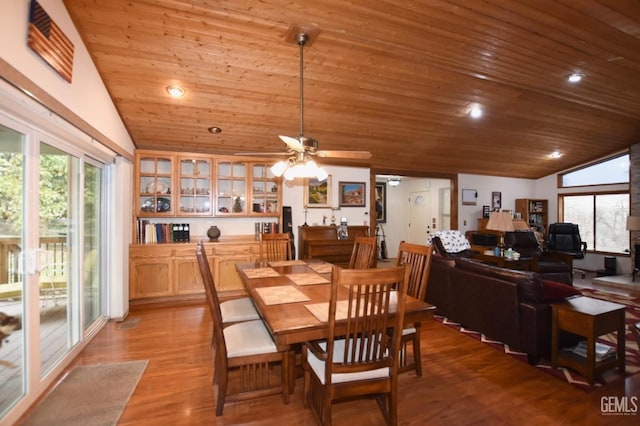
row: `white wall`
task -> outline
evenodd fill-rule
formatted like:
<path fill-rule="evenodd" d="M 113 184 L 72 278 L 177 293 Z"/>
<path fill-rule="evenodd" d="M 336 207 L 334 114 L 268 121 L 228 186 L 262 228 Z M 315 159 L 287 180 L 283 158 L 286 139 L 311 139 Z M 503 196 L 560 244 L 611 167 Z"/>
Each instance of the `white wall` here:
<path fill-rule="evenodd" d="M 511 210 L 515 210 L 515 200 L 519 198 L 532 198 L 536 197 L 536 181 L 529 179 L 507 178 L 492 176 L 461 174 L 459 175 L 458 198 L 458 206 L 459 212 L 458 219 L 459 229 L 464 232 L 477 229 L 477 219 L 482 218 L 482 209 L 484 205 L 492 206 L 491 199 L 492 192 L 501 192 L 502 201 L 502 205 L 501 209 Z M 475 206 L 463 205 L 461 199 L 463 189 L 472 189 L 478 192 L 477 204 Z"/>

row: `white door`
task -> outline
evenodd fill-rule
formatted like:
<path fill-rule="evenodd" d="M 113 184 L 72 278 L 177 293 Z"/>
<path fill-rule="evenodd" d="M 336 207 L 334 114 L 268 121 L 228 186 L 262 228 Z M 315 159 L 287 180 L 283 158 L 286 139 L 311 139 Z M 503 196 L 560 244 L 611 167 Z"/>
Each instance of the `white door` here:
<path fill-rule="evenodd" d="M 409 218 L 407 234 L 407 241 L 413 243 L 425 245 L 429 237 L 430 229 L 431 206 L 430 205 L 430 195 L 429 191 L 409 192 L 409 209 Z"/>

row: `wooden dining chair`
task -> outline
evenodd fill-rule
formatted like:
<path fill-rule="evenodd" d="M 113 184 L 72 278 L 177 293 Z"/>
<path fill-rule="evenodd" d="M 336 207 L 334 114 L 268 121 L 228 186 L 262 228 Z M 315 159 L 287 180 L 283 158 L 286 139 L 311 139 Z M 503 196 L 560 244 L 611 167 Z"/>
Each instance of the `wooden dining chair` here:
<path fill-rule="evenodd" d="M 302 359 L 304 374 L 304 404 L 311 409 L 318 423 L 324 425 L 332 425 L 332 403 L 340 400 L 375 396 L 387 424 L 397 425 L 397 357 L 404 318 L 406 289 L 409 276 L 409 266 L 380 269 L 350 269 L 336 268 L 328 309 L 329 334 L 327 340 L 306 342 L 303 346 Z M 345 286 L 349 299 L 338 301 L 339 291 L 345 291 Z"/>
<path fill-rule="evenodd" d="M 284 261 L 293 259 L 292 257 L 290 233 L 262 233 L 260 236 L 260 262 L 280 261 Z"/>
<path fill-rule="evenodd" d="M 260 319 L 260 316 L 255 307 L 250 297 L 238 297 L 220 302 L 220 307 L 223 325 L 227 325 L 238 322 Z M 202 242 L 200 241 L 197 248 L 197 253 L 201 253 L 206 261 L 206 252 Z M 201 275 L 211 274 L 209 265 L 207 261 L 206 270 L 201 270 Z"/>
<path fill-rule="evenodd" d="M 425 299 L 426 292 L 430 269 L 433 246 L 429 246 L 409 243 L 401 240 L 396 260 L 396 266 L 407 265 L 411 265 L 410 276 L 407 291 L 408 295 L 421 300 Z M 422 376 L 422 369 L 420 343 L 421 335 L 421 323 L 419 322 L 404 326 L 401 342 L 401 347 L 399 355 L 399 372 L 415 370 L 418 377 Z M 412 350 L 413 360 L 408 360 L 408 355 L 407 348 L 410 341 L 412 344 Z"/>
<path fill-rule="evenodd" d="M 349 264 L 349 269 L 364 269 L 375 268 L 377 265 L 377 238 L 375 237 L 356 236 Z"/>
<path fill-rule="evenodd" d="M 225 403 L 245 400 L 275 394 L 281 393 L 285 404 L 289 404 L 289 367 L 290 361 L 293 357 L 288 347 L 277 348 L 269 332 L 262 320 L 255 320 L 236 323 L 224 327 L 219 301 L 214 282 L 204 250 L 203 244 L 199 243 L 197 247 L 197 260 L 201 271 L 209 307 L 213 321 L 213 329 L 215 345 L 214 364 L 214 384 L 218 385 L 216 408 L 216 416 L 222 416 Z M 271 364 L 281 363 L 281 375 L 278 386 L 273 385 L 271 378 Z M 239 373 L 241 377 L 233 383 L 241 388 L 237 392 L 230 394 L 229 373 L 232 371 Z"/>

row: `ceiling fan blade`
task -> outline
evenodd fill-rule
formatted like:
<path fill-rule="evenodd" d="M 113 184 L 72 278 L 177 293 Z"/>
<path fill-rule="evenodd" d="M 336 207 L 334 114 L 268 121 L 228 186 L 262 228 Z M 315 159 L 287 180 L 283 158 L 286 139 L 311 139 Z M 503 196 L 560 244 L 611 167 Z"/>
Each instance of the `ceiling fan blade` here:
<path fill-rule="evenodd" d="M 295 138 L 289 137 L 290 136 L 279 135 L 279 138 L 291 149 L 297 152 L 302 152 L 304 151 L 304 147 L 301 142 L 301 141 Z"/>
<path fill-rule="evenodd" d="M 317 156 L 322 157 L 342 158 L 355 159 L 367 159 L 371 158 L 372 154 L 367 151 L 356 151 L 334 150 L 318 150 L 316 153 Z"/>

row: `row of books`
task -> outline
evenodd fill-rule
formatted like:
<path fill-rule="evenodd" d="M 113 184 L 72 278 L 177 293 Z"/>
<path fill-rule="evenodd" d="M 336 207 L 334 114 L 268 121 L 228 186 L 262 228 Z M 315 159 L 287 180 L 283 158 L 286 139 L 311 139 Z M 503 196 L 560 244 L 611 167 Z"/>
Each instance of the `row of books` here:
<path fill-rule="evenodd" d="M 161 243 L 182 242 L 186 242 L 190 241 L 190 227 L 188 223 L 150 223 L 148 220 L 142 219 L 137 220 L 137 243 Z"/>

